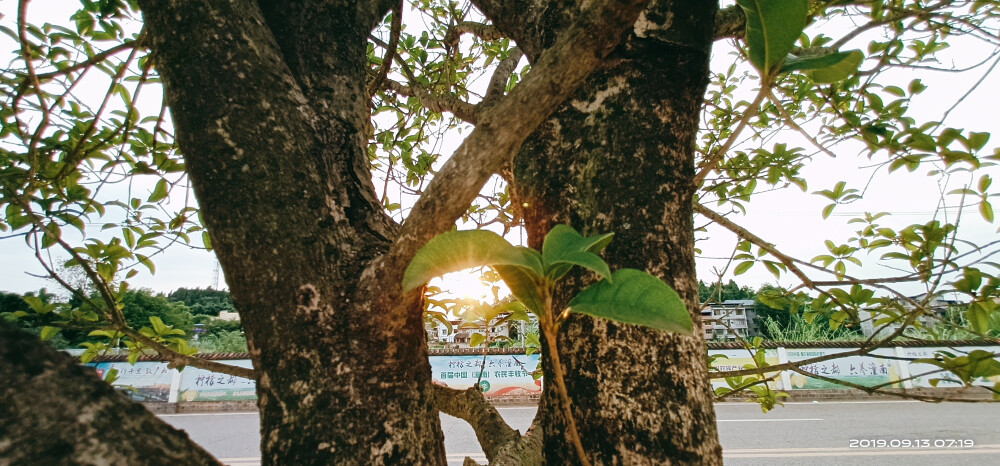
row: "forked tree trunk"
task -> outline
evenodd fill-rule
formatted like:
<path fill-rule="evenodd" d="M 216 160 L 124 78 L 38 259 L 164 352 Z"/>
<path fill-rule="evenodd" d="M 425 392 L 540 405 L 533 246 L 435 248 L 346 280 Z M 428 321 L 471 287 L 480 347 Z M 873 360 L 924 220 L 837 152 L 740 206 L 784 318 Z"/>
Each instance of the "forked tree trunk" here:
<path fill-rule="evenodd" d="M 613 269 L 627 267 L 646 270 L 672 285 L 687 302 L 694 322 L 700 322 L 693 252 L 692 207 L 695 141 L 703 97 L 708 81 L 708 66 L 716 2 L 659 1 L 650 6 L 637 23 L 634 31 L 575 95 L 526 142 L 514 161 L 512 186 L 527 225 L 530 246 L 537 248 L 552 225 L 566 222 L 586 234 L 616 233 L 604 256 Z M 706 349 L 702 336 L 685 337 L 584 316 L 573 316 L 560 328 L 559 343 L 577 424 L 586 450 L 595 464 L 722 464 L 705 356 Z M 544 50 L 537 42 L 553 40 L 529 25 L 561 26 L 569 19 L 541 8 L 533 22 L 510 21 L 507 2 L 480 2 L 491 17 L 528 51 Z M 550 464 L 568 464 L 576 460 L 573 447 L 564 437 L 566 426 L 553 383 L 546 383 L 544 397 L 545 456 Z M 584 284 L 578 276 L 562 289 L 562 304 Z M 552 374 L 550 358 L 544 358 L 545 374 Z"/>
<path fill-rule="evenodd" d="M 361 1 L 141 0 L 156 68 L 161 73 L 190 179 L 246 331 L 255 369 L 262 428 L 262 452 L 264 464 L 442 464 L 446 458 L 432 389 L 419 293 L 400 294 L 401 273 L 417 248 L 436 234 L 448 230 L 467 207 L 489 175 L 604 57 L 635 18 L 644 2 L 634 0 L 595 2 L 541 71 L 528 77 L 515 92 L 523 95 L 500 102 L 485 113 L 489 122 L 469 137 L 452 160 L 441 169 L 400 232 L 385 215 L 371 185 L 365 130 L 369 98 L 365 91 L 368 35 L 393 2 Z M 470 154 L 483 154 L 478 163 L 469 162 Z"/>

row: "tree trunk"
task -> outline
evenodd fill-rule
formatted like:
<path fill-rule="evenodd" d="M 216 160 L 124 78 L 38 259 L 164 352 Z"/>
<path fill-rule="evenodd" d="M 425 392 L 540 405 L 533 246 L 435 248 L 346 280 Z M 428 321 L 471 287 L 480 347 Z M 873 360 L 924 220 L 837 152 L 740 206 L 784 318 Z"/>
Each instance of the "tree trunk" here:
<path fill-rule="evenodd" d="M 146 465 L 219 464 L 212 456 L 191 441 L 186 434 L 163 422 L 139 404 L 132 402 L 99 379 L 92 369 L 80 366 L 79 361 L 44 344 L 36 337 L 16 329 L 0 317 L 0 446 L 0 464 L 142 464 Z"/>
<path fill-rule="evenodd" d="M 628 37 L 579 91 L 527 141 L 514 160 L 512 186 L 527 226 L 530 245 L 538 249 L 545 234 L 557 223 L 568 223 L 585 234 L 613 232 L 617 235 L 604 255 L 612 269 L 628 267 L 646 270 L 672 285 L 688 303 L 694 322 L 700 322 L 693 252 L 692 207 L 695 141 L 706 82 L 716 2 L 660 2 L 650 5 Z M 586 452 L 596 464 L 722 464 L 705 358 L 706 350 L 702 336 L 686 337 L 574 314 L 560 329 L 559 342 L 574 412 Z M 566 426 L 553 383 L 549 382 L 543 398 L 545 457 L 550 464 L 563 464 L 577 460 L 564 434 Z M 552 39 L 523 24 L 498 19 L 497 24 L 528 50 L 545 50 L 537 44 Z M 535 23 L 559 27 L 569 20 L 540 7 Z M 561 291 L 562 305 L 585 284 L 583 276 L 576 276 Z M 505 2 L 478 2 L 488 14 L 503 14 Z M 552 374 L 550 358 L 543 361 L 546 374 Z"/>
<path fill-rule="evenodd" d="M 295 2 L 263 2 L 263 10 L 253 1 L 148 1 L 141 2 L 157 67 L 162 76 L 188 172 L 246 332 L 257 378 L 264 464 L 442 464 L 445 460 L 442 434 L 432 396 L 426 338 L 418 295 L 404 301 L 397 286 L 379 288 L 379 277 L 363 274 L 374 258 L 388 251 L 395 230 L 375 197 L 367 165 L 365 126 L 368 118 L 365 55 L 367 34 L 388 10 L 375 11 L 375 2 L 323 2 L 322 7 Z"/>

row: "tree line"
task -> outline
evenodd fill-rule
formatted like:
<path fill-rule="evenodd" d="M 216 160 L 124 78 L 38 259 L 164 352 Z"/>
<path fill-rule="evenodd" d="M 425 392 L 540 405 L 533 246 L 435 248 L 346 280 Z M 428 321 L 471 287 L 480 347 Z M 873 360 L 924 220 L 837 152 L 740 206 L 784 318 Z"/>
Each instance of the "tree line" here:
<path fill-rule="evenodd" d="M 180 330 L 186 338 L 195 342 L 194 346 L 202 351 L 215 351 L 230 352 L 245 351 L 245 340 L 242 335 L 243 330 L 239 321 L 228 321 L 217 319 L 221 312 L 235 312 L 230 293 L 224 290 L 193 288 L 181 288 L 165 294 L 146 289 L 128 290 L 121 294 L 121 310 L 127 324 L 137 329 L 151 326 L 150 318 L 157 318 L 172 329 Z M 0 317 L 13 322 L 19 327 L 48 341 L 50 345 L 60 349 L 78 348 L 85 343 L 93 343 L 107 339 L 103 336 L 90 333 L 102 327 L 86 319 L 74 319 L 72 313 L 81 306 L 79 297 L 64 298 L 43 288 L 21 294 L 0 291 Z"/>

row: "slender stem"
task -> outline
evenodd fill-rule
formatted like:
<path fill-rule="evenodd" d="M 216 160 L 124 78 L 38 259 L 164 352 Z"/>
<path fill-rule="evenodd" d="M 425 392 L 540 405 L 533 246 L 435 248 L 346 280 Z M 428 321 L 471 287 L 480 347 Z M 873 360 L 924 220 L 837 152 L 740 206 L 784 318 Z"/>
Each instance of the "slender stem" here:
<path fill-rule="evenodd" d="M 547 312 L 545 318 L 539 320 L 545 336 L 547 349 L 553 364 L 553 374 L 563 409 L 563 413 L 567 421 L 566 437 L 574 446 L 583 465 L 587 466 L 591 464 L 583 447 L 572 411 L 571 401 L 565 384 L 563 367 L 560 361 L 557 345 L 557 328 L 552 320 L 551 305 L 551 298 L 547 298 Z"/>

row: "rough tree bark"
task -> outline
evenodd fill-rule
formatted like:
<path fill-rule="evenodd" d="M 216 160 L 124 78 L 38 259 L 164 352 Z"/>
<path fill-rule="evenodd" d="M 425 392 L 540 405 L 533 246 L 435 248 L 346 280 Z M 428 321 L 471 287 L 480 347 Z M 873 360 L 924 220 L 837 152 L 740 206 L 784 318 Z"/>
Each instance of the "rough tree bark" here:
<path fill-rule="evenodd" d="M 444 457 L 442 436 L 429 389 L 429 365 L 418 300 L 373 303 L 358 282 L 366 266 L 389 248 L 394 228 L 376 200 L 365 161 L 367 105 L 364 58 L 367 35 L 389 8 L 377 9 L 375 2 L 263 2 L 260 9 L 254 1 L 150 1 L 141 2 L 154 56 L 164 80 L 177 135 L 204 218 L 242 320 L 257 375 L 258 404 L 261 412 L 263 462 L 288 464 L 383 463 L 440 463 Z"/>
<path fill-rule="evenodd" d="M 141 405 L 127 399 L 98 378 L 92 369 L 80 366 L 78 360 L 40 343 L 37 337 L 17 329 L 0 318 L 0 433 L 0 464 L 10 465 L 29 464 L 137 464 L 160 465 L 195 464 L 204 465 L 220 464 L 200 447 L 192 444 L 187 435 L 160 420 Z"/>
<path fill-rule="evenodd" d="M 714 27 L 716 2 L 656 1 L 642 14 L 629 35 L 596 73 L 523 145 L 513 164 L 512 190 L 527 226 L 530 246 L 537 248 L 552 225 L 566 222 L 586 234 L 613 232 L 617 235 L 604 255 L 611 266 L 643 269 L 667 281 L 687 300 L 694 322 L 700 322 L 693 252 L 692 205 L 695 143 L 702 100 L 708 80 L 708 63 Z M 722 464 L 702 337 L 686 337 L 575 315 L 561 327 L 559 339 L 574 411 L 585 448 L 596 464 Z M 476 4 L 534 60 L 571 20 L 574 12 L 557 1 L 507 1 L 477 0 Z M 563 433 L 566 425 L 552 383 L 547 383 L 543 401 L 545 456 L 549 462 L 563 464 L 575 456 Z M 563 303 L 584 284 L 581 276 L 562 289 Z M 533 21 L 513 20 L 515 9 Z M 544 358 L 545 372 L 550 374 L 551 360 Z"/>
<path fill-rule="evenodd" d="M 478 127 L 435 178 L 400 230 L 385 216 L 372 188 L 367 163 L 365 131 L 367 111 L 365 42 L 370 31 L 388 11 L 391 1 L 281 1 L 141 0 L 154 60 L 164 81 L 179 143 L 208 229 L 244 325 L 256 373 L 264 464 L 441 464 L 446 459 L 433 395 L 419 294 L 400 295 L 401 273 L 418 247 L 455 223 L 488 178 L 614 47 L 646 2 L 635 0 L 594 2 L 513 94 L 481 114 Z"/>
<path fill-rule="evenodd" d="M 400 294 L 401 272 L 420 246 L 455 223 L 492 173 L 496 173 L 538 126 L 586 79 L 586 88 L 558 112 L 517 158 L 515 187 L 530 207 L 525 211 L 533 244 L 556 222 L 567 222 L 586 232 L 615 231 L 620 237 L 608 254 L 612 265 L 644 268 L 661 276 L 694 302 L 691 218 L 691 147 L 704 81 L 714 4 L 687 7 L 658 2 L 633 26 L 646 1 L 610 0 L 603 2 L 511 2 L 497 26 L 526 29 L 505 31 L 524 46 L 534 68 L 510 95 L 482 109 L 476 129 L 437 174 L 403 226 L 395 225 L 383 212 L 372 190 L 366 152 L 366 36 L 391 7 L 392 1 L 140 0 L 155 65 L 164 81 L 179 144 L 207 226 L 243 322 L 257 376 L 264 464 L 444 464 L 445 456 L 430 374 L 419 293 Z M 587 447 L 598 462 L 627 463 L 718 462 L 719 455 L 700 339 L 677 337 L 581 318 L 563 327 L 570 383 Z M 498 463 L 537 457 L 540 435 L 519 436 L 500 425 L 497 415 L 454 398 L 450 406 L 507 440 L 487 447 Z M 552 463 L 571 459 L 557 411 L 545 410 L 545 455 Z M 3 394 L 23 396 L 32 379 L 20 377 Z M 92 400 L 66 408 L 66 414 L 84 414 L 104 401 Z M 182 437 L 172 438 L 172 446 L 204 455 Z M 28 407 L 14 403 L 4 417 L 16 417 Z M 610 52 L 614 58 L 592 77 L 588 77 Z M 481 2 L 491 16 L 501 3 Z M 135 434 L 132 440 L 141 444 L 148 436 Z M 635 137 L 640 128 L 651 136 Z"/>

